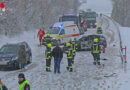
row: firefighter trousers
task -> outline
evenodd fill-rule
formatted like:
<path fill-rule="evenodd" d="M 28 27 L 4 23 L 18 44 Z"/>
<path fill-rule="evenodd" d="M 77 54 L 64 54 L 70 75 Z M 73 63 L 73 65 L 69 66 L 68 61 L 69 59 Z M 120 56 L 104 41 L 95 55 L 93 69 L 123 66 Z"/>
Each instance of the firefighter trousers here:
<path fill-rule="evenodd" d="M 50 71 L 51 61 L 51 59 L 46 59 L 46 71 Z"/>
<path fill-rule="evenodd" d="M 72 59 L 68 59 L 68 69 L 72 69 Z"/>
<path fill-rule="evenodd" d="M 73 55 L 72 62 L 73 65 L 74 63 L 75 55 Z"/>
<path fill-rule="evenodd" d="M 100 62 L 100 54 L 98 53 L 94 53 L 92 54 L 94 58 L 94 62 Z"/>

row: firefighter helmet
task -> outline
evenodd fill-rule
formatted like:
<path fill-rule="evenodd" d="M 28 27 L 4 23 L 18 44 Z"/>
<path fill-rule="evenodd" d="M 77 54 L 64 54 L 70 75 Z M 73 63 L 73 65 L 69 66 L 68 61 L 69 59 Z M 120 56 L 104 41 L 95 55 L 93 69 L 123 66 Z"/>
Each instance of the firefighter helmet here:
<path fill-rule="evenodd" d="M 70 43 L 66 43 L 66 46 L 71 46 L 71 44 Z"/>
<path fill-rule="evenodd" d="M 47 34 L 47 36 L 50 36 L 50 34 Z"/>
<path fill-rule="evenodd" d="M 98 25 L 98 28 L 101 28 L 101 25 Z"/>
<path fill-rule="evenodd" d="M 99 39 L 97 38 L 95 38 L 94 41 L 95 42 L 97 43 L 98 41 L 99 43 Z"/>
<path fill-rule="evenodd" d="M 52 44 L 47 44 L 47 47 L 51 48 L 52 46 Z"/>

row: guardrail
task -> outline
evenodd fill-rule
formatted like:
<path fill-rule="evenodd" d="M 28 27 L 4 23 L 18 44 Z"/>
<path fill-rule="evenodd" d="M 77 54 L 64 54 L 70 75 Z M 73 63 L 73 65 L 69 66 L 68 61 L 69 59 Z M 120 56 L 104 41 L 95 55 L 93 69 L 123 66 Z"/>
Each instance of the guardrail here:
<path fill-rule="evenodd" d="M 122 48 L 122 54 L 125 60 L 125 63 L 127 63 L 127 47 L 125 45 L 125 48 Z M 125 52 L 125 56 L 123 53 L 123 49 Z"/>
<path fill-rule="evenodd" d="M 107 17 L 108 19 L 112 20 L 112 21 L 115 25 L 118 31 L 117 31 L 119 36 L 120 42 L 120 56 L 123 63 L 125 60 L 125 64 L 127 62 L 126 59 L 126 49 L 125 52 L 125 57 L 124 59 L 123 50 L 125 48 L 122 48 L 122 41 L 120 31 L 119 27 L 115 21 L 110 17 L 106 15 L 103 14 L 103 16 Z"/>

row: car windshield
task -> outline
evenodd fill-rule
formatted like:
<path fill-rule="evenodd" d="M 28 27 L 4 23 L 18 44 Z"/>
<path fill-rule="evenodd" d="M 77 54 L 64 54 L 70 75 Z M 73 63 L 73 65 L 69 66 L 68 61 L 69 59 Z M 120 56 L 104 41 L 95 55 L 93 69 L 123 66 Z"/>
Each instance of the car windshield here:
<path fill-rule="evenodd" d="M 0 50 L 0 53 L 18 53 L 19 47 L 16 45 L 5 45 L 7 46 L 3 46 Z"/>
<path fill-rule="evenodd" d="M 59 34 L 59 31 L 61 30 L 57 29 L 49 29 L 47 33 L 52 34 Z"/>
<path fill-rule="evenodd" d="M 96 18 L 96 13 L 94 12 L 87 12 L 86 15 L 87 18 Z"/>

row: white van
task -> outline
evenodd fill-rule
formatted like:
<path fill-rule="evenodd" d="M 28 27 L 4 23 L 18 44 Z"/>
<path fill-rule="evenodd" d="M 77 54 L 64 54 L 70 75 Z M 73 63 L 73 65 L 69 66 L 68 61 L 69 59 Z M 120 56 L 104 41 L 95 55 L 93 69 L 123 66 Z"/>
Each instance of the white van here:
<path fill-rule="evenodd" d="M 78 38 L 76 37 L 80 36 L 80 32 L 76 24 L 75 25 L 73 21 L 67 21 L 63 22 L 58 22 L 51 26 L 49 30 L 46 32 L 49 33 L 51 37 L 54 37 L 52 38 L 56 41 L 58 41 L 62 44 L 67 42 L 70 41 L 71 38 Z"/>

